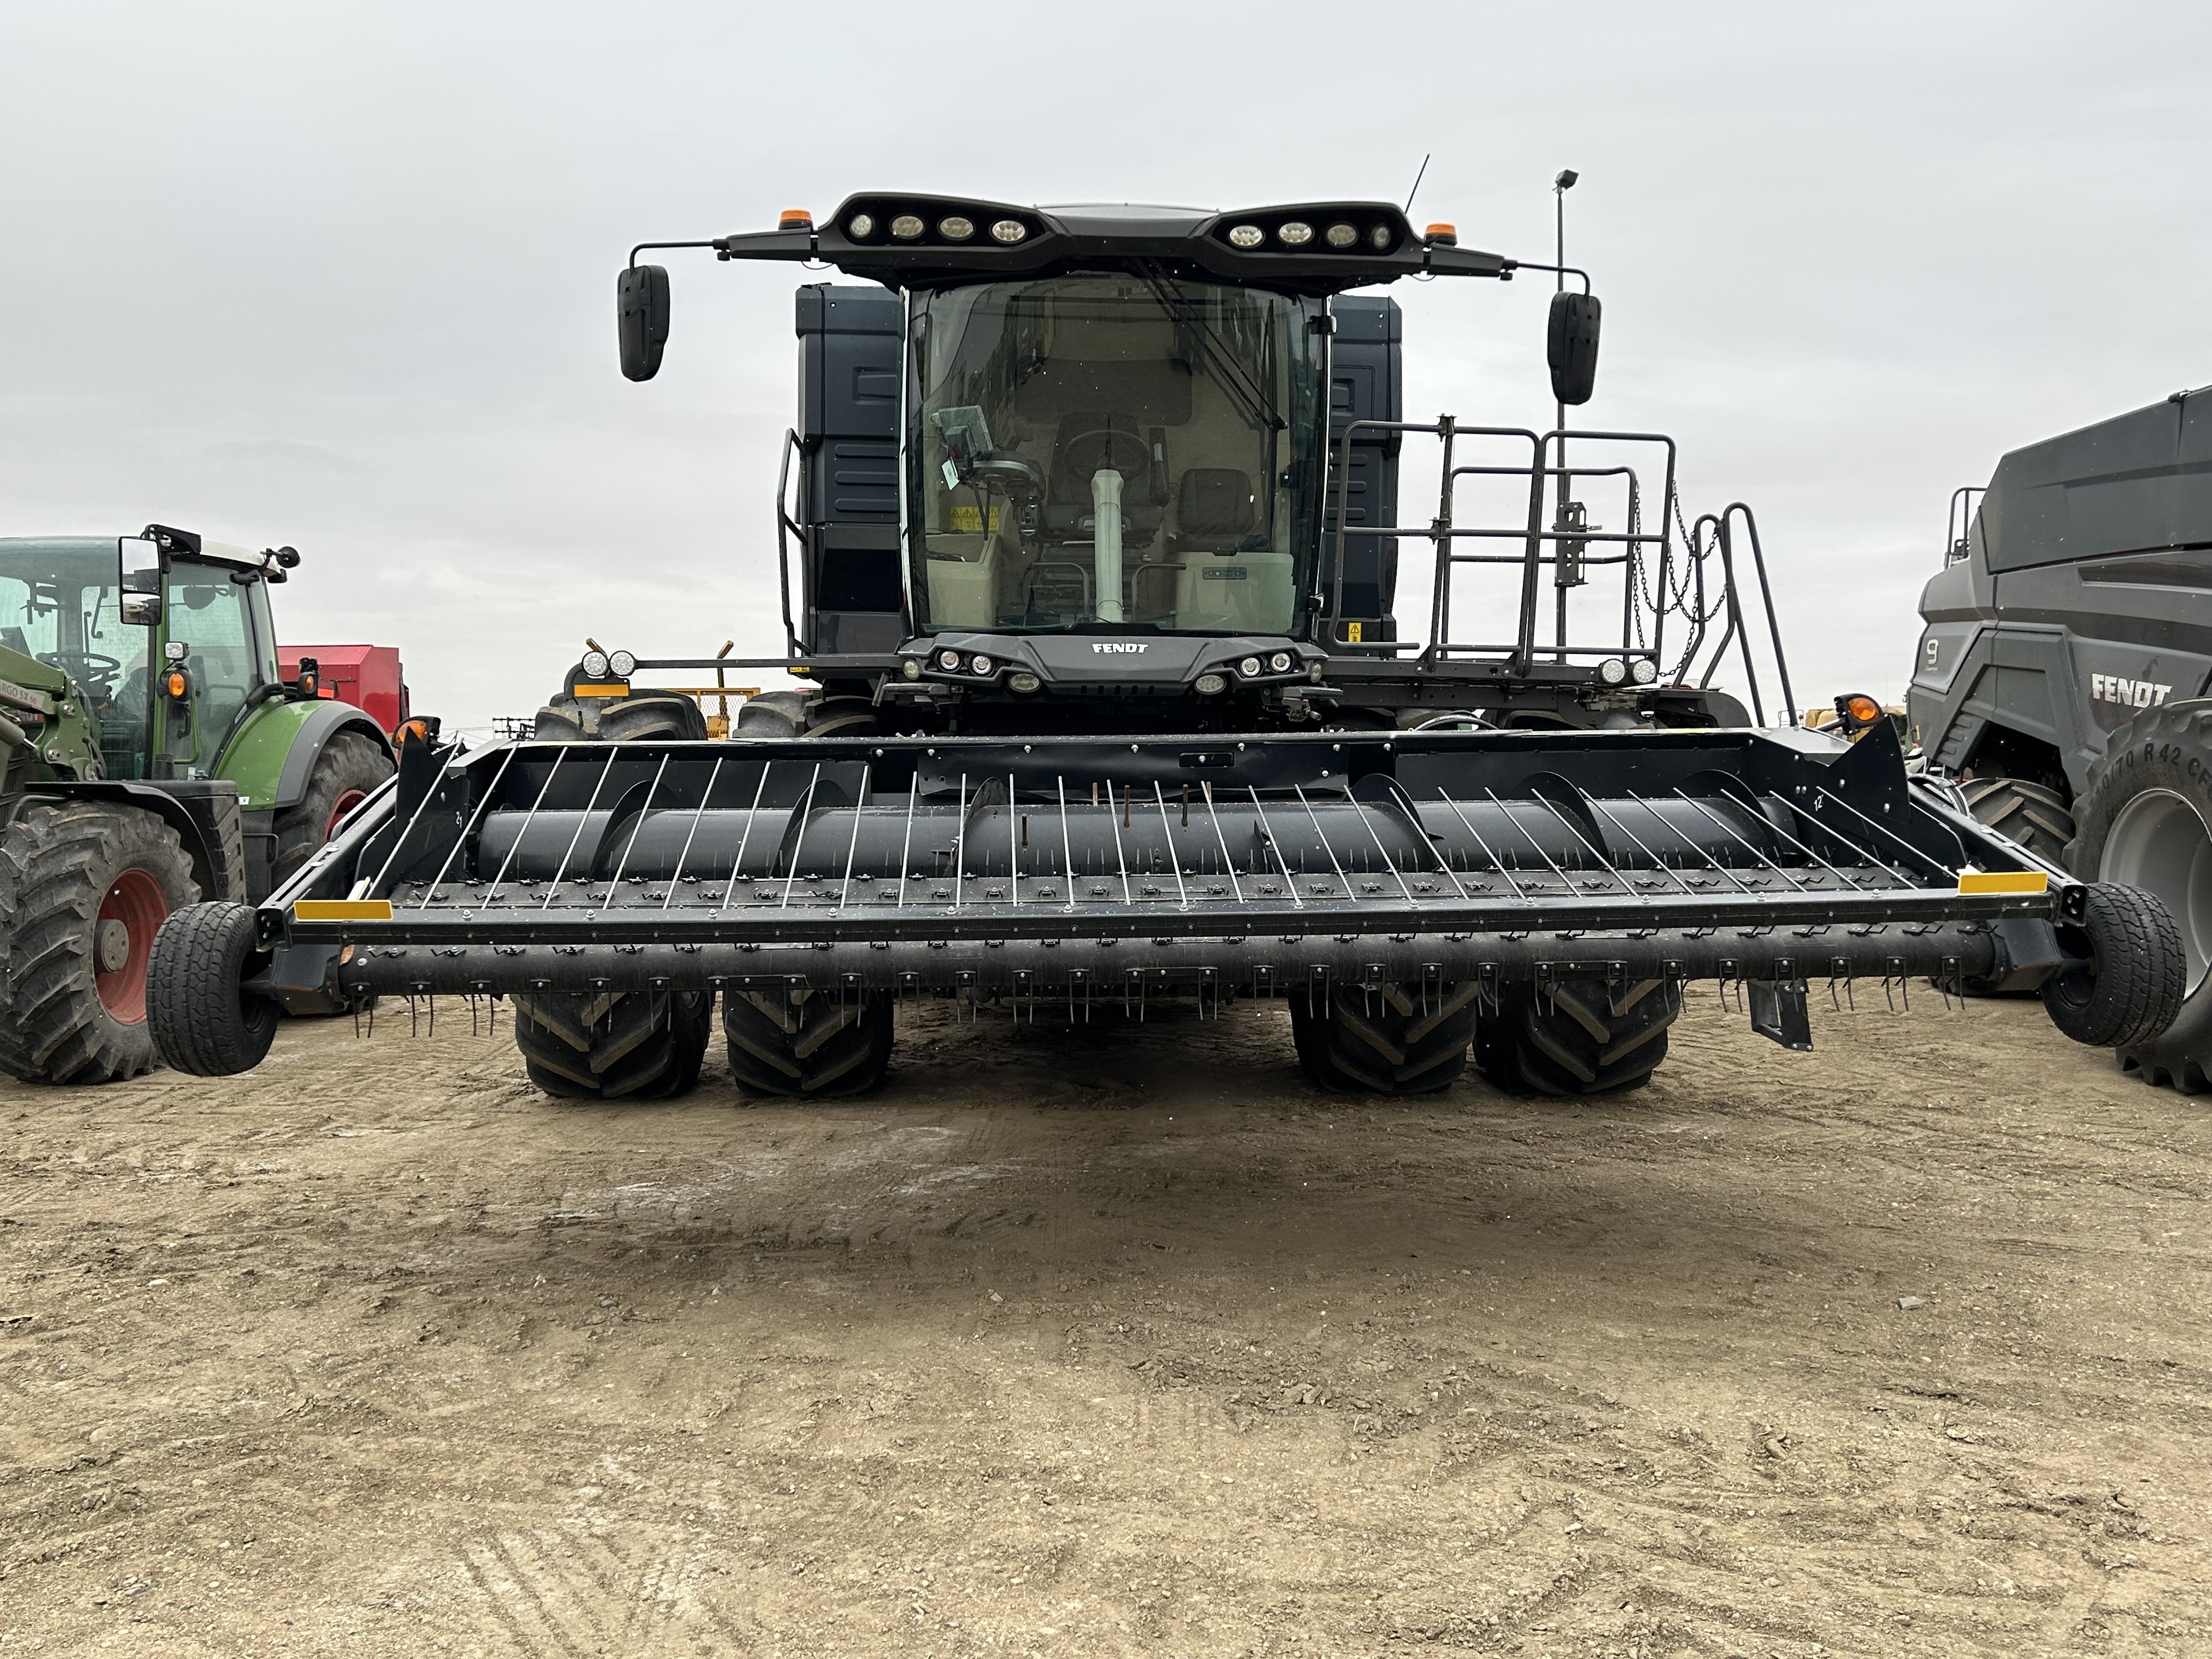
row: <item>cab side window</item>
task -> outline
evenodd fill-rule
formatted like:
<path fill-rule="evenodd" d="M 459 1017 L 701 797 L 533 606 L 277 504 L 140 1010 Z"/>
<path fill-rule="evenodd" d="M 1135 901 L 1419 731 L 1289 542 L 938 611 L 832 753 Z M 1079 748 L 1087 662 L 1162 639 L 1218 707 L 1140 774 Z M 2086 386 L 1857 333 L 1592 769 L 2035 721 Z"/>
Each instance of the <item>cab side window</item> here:
<path fill-rule="evenodd" d="M 260 585 L 234 582 L 228 568 L 178 560 L 171 566 L 167 639 L 185 647 L 180 665 L 190 678 L 195 732 L 191 739 L 171 742 L 169 751 L 174 759 L 204 769 L 212 765 L 232 723 L 248 695 L 263 681 L 252 600 Z"/>

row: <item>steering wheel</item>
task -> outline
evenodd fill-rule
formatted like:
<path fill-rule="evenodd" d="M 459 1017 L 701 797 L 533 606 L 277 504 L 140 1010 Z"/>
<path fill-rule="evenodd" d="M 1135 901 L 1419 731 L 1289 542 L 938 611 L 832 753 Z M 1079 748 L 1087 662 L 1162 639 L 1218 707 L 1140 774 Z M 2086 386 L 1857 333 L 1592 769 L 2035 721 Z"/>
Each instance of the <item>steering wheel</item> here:
<path fill-rule="evenodd" d="M 1145 440 L 1127 427 L 1103 425 L 1071 434 L 1060 446 L 1058 463 L 1073 478 L 1086 482 L 1098 471 L 1110 468 L 1130 480 L 1146 470 L 1150 464 L 1150 449 Z"/>
<path fill-rule="evenodd" d="M 90 691 L 96 690 L 105 696 L 114 678 L 121 672 L 124 665 L 120 659 L 106 654 L 90 651 L 55 651 L 40 653 L 40 659 L 61 669 Z"/>
<path fill-rule="evenodd" d="M 1045 491 L 1044 478 L 1030 461 L 1012 457 L 1000 457 L 972 463 L 970 474 L 987 486 L 997 489 L 1017 501 L 1042 499 Z"/>

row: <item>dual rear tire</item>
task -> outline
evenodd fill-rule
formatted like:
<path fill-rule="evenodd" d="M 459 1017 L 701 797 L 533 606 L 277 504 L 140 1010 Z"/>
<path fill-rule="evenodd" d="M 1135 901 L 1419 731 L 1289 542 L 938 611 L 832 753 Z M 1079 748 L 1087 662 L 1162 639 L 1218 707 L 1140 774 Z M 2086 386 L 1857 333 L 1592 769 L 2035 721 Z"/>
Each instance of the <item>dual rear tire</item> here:
<path fill-rule="evenodd" d="M 665 1099 L 690 1093 L 699 1081 L 710 1032 L 714 997 L 711 992 L 654 992 L 514 996 L 516 1038 L 531 1082 L 550 1097 L 570 1099 Z M 887 1072 L 894 1027 L 889 1000 L 882 993 L 834 994 L 805 989 L 779 994 L 732 991 L 723 998 L 723 1022 L 732 1079 L 747 1097 L 824 1099 L 863 1093 L 878 1087 Z"/>
<path fill-rule="evenodd" d="M 1626 1092 L 1643 1087 L 1667 1054 L 1668 1030 L 1683 1010 L 1680 986 L 1658 980 L 1613 985 L 1593 979 L 1566 979 L 1543 988 L 1525 981 L 1502 985 L 1494 1009 L 1485 1012 L 1474 981 L 1449 984 L 1422 994 L 1416 987 L 1339 988 L 1291 1001 L 1293 1037 L 1301 1066 L 1310 1080 L 1325 1091 L 1401 1097 L 1446 1088 L 1463 1074 L 1469 1059 L 1492 1085 L 1516 1095 L 1571 1098 Z"/>

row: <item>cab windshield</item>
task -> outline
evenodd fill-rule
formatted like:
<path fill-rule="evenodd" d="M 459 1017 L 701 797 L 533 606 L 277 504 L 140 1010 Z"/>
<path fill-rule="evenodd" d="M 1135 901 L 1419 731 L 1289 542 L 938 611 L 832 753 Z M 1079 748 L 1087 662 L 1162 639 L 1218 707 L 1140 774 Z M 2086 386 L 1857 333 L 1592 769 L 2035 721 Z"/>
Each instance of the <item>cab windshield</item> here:
<path fill-rule="evenodd" d="M 922 629 L 1284 634 L 1293 628 L 1316 537 L 1322 357 L 1310 303 L 1267 292 L 1132 271 L 974 286 L 913 296 L 908 439 L 915 602 Z"/>
<path fill-rule="evenodd" d="M 48 541 L 0 540 L 0 646 L 64 672 L 79 689 L 97 726 L 107 776 L 131 779 L 143 775 L 149 690 L 147 674 L 149 629 L 120 622 L 118 544 L 114 539 L 70 538 Z"/>

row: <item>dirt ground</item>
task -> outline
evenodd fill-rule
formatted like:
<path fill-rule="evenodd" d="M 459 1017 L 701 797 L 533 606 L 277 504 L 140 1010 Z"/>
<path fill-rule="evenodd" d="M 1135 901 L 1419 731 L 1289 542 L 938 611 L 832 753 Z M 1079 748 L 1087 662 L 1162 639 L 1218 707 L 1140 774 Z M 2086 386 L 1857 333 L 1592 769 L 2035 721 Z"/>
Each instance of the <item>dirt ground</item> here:
<path fill-rule="evenodd" d="M 1537 1656 L 2212 1654 L 2212 1361 L 2205 1261 L 2212 1109 L 2136 1083 L 2057 1036 L 2033 1003 L 1816 1015 L 1814 1055 L 1768 1046 L 1705 991 L 1648 1092 L 1585 1107 L 1512 1100 L 1474 1080 L 1410 1106 L 1323 1097 L 1298 1079 L 1279 1014 L 1059 1029 L 933 1009 L 902 1024 L 892 1089 L 854 1104 L 799 1109 L 747 1104 L 718 1072 L 689 1101 L 615 1108 L 547 1102 L 525 1083 L 505 1029 L 487 1040 L 444 1002 L 434 1037 L 387 1007 L 367 1039 L 345 1023 L 289 1024 L 256 1074 L 0 1097 L 0 1655 L 1395 1655 L 1427 1648 Z"/>

